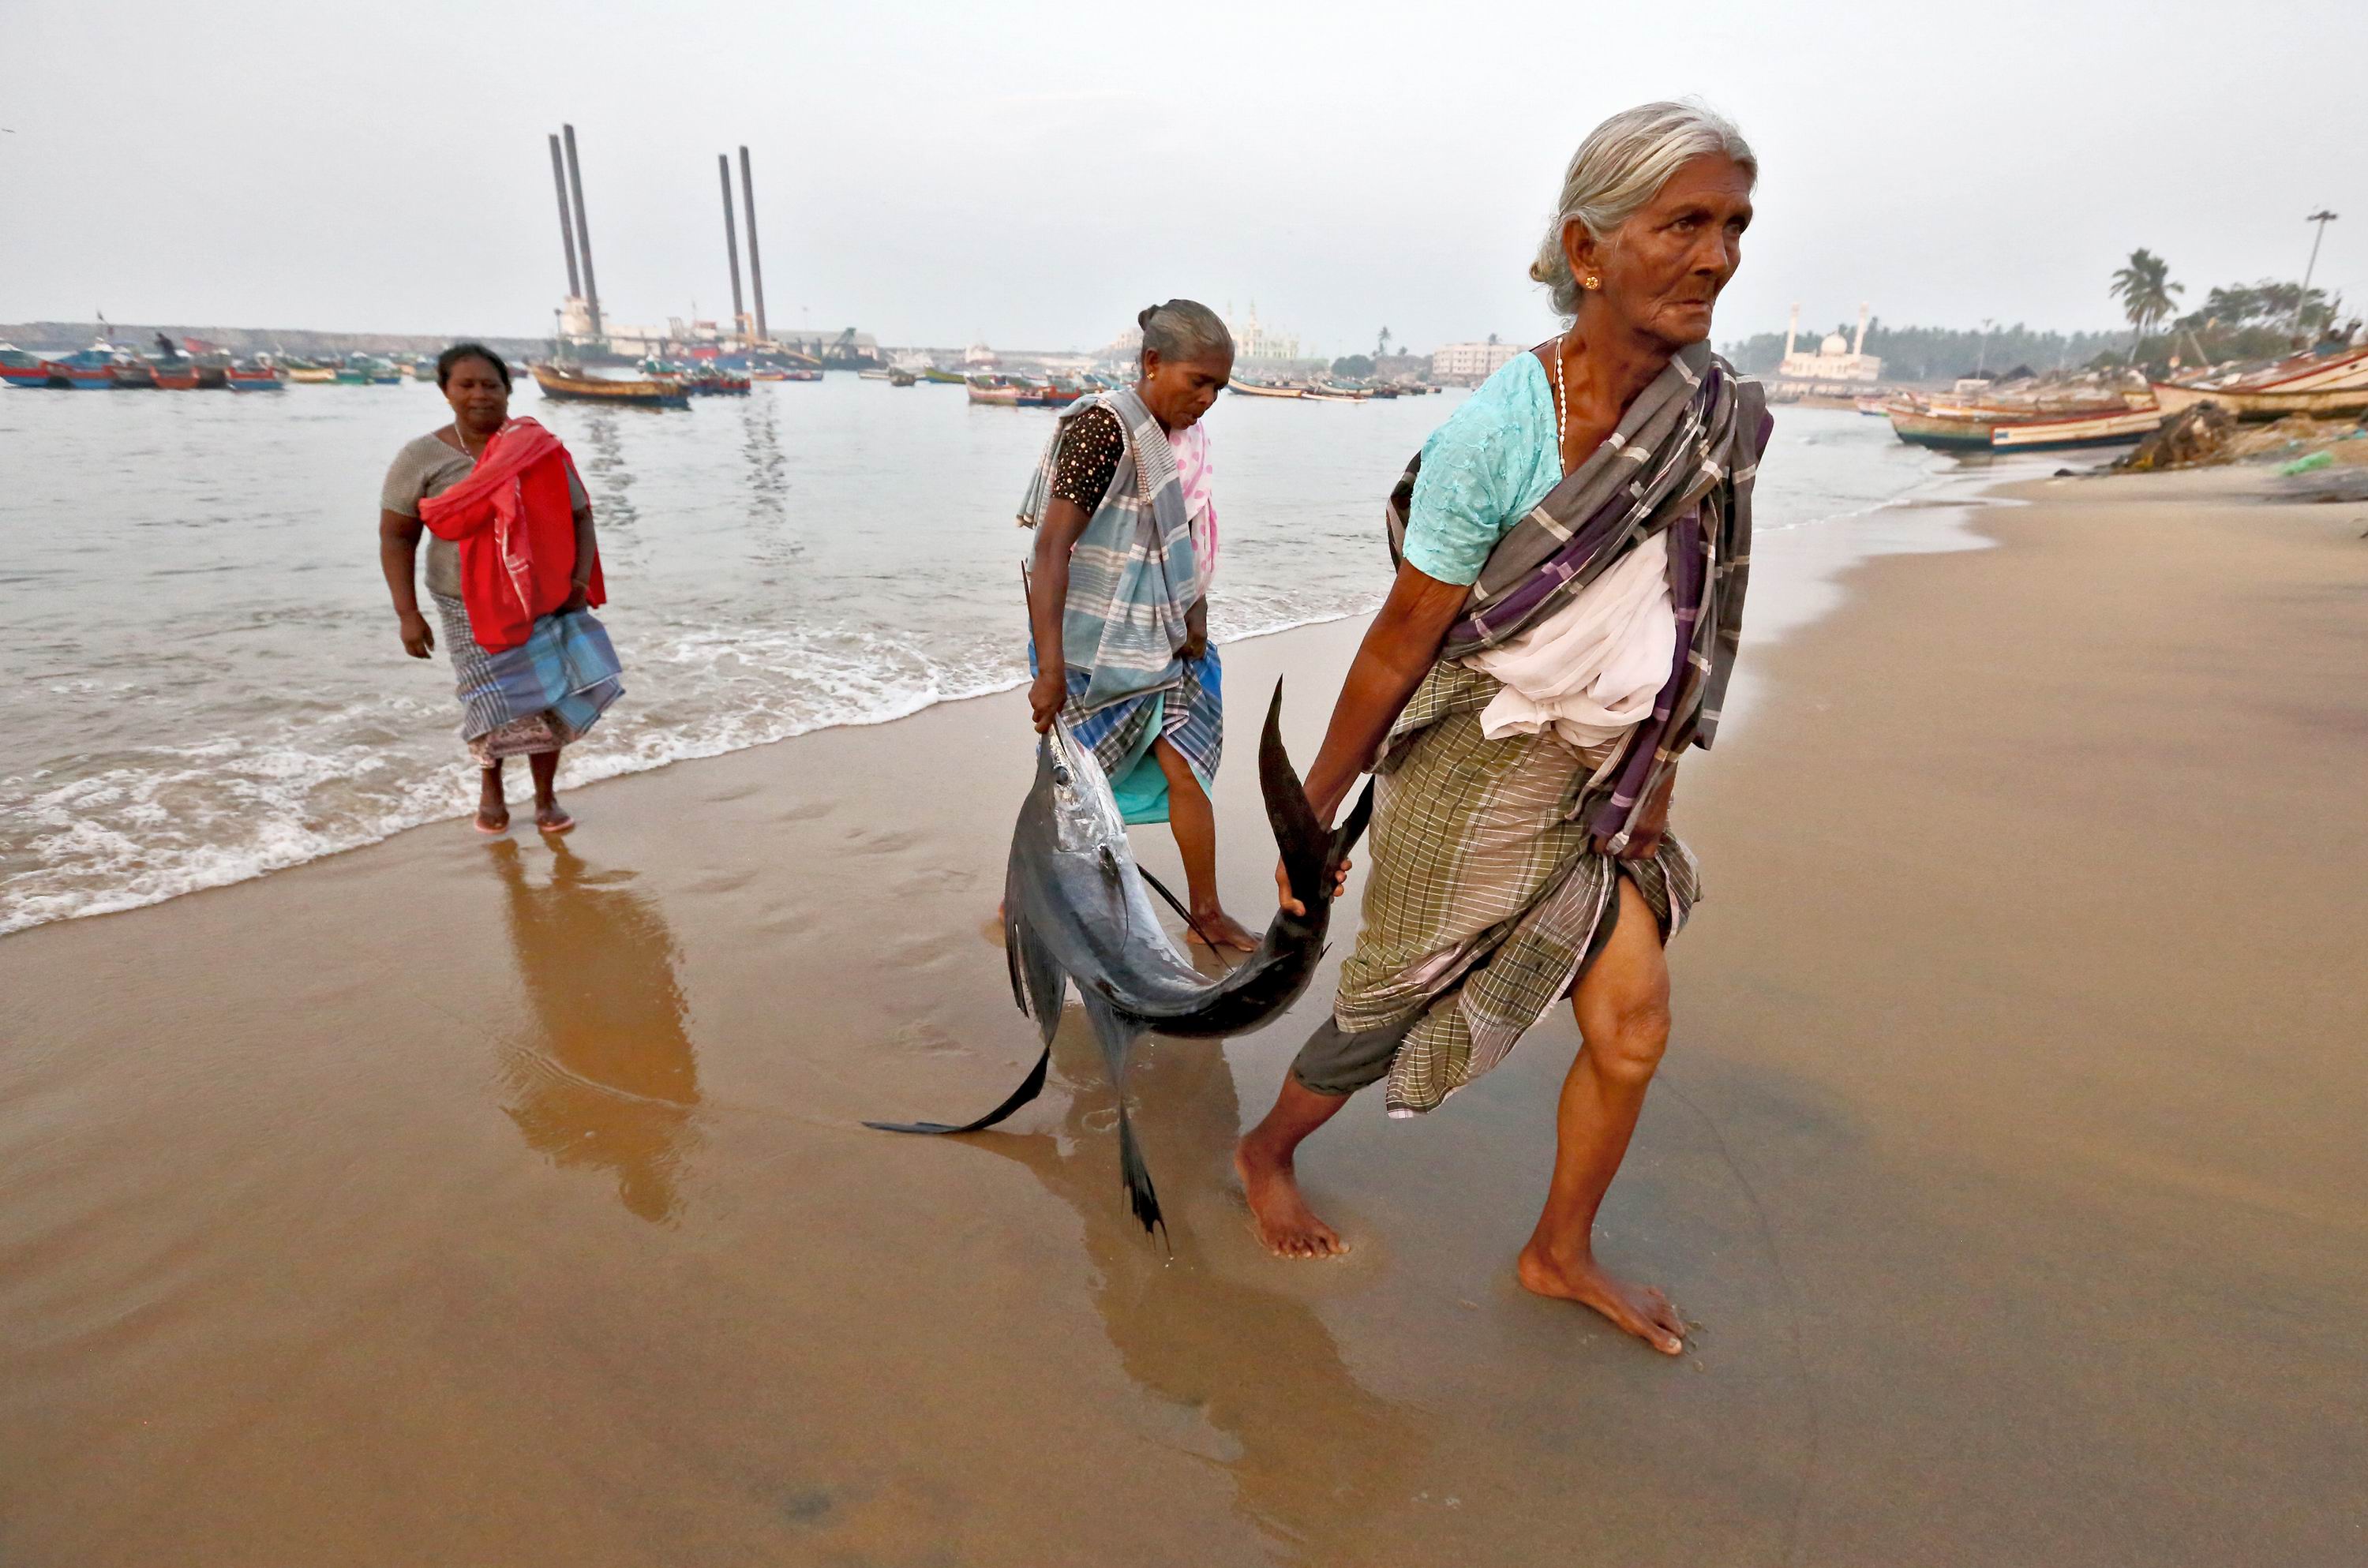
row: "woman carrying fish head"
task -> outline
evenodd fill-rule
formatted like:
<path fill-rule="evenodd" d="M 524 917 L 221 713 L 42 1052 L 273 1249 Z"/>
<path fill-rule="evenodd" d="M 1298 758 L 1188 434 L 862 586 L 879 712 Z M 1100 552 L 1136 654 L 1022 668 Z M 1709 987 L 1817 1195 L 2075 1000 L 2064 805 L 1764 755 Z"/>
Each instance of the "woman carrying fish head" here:
<path fill-rule="evenodd" d="M 1238 951 L 1255 950 L 1258 939 L 1224 911 L 1215 888 L 1215 825 L 1208 795 L 1222 752 L 1221 661 L 1207 634 L 1207 591 L 1217 554 L 1208 437 L 1200 422 L 1230 380 L 1234 344 L 1221 318 L 1198 301 L 1172 300 L 1142 311 L 1141 377 L 1133 385 L 1080 399 L 1062 414 L 1017 519 L 1035 534 L 1028 569 L 1033 722 L 1040 733 L 1060 719 L 1100 760 L 1128 824 L 1170 822 L 1182 857 L 1196 931 Z"/>
<path fill-rule="evenodd" d="M 1694 858 L 1666 827 L 1677 764 L 1688 747 L 1710 745 L 1737 643 L 1748 555 L 1750 483 L 1769 429 L 1761 392 L 1706 347 L 1715 300 L 1738 266 L 1758 165 L 1734 125 L 1698 106 L 1656 102 L 1608 119 L 1577 149 L 1531 276 L 1548 286 L 1567 330 L 1501 368 L 1432 435 L 1390 502 L 1395 585 L 1360 648 L 1305 784 L 1315 812 L 1328 822 L 1361 771 L 1378 775 L 1361 929 L 1328 1018 L 1302 1050 L 1272 1110 L 1238 1145 L 1237 1161 L 1263 1241 L 1283 1256 L 1329 1256 L 1346 1249 L 1296 1187 L 1293 1151 L 1359 1088 L 1385 1080 L 1392 1116 L 1426 1113 L 1494 1064 L 1564 995 L 1571 995 L 1583 1042 L 1561 1088 L 1549 1195 L 1517 1267 L 1530 1290 L 1582 1302 L 1665 1353 L 1681 1349 L 1684 1324 L 1667 1296 L 1601 1269 L 1590 1251 L 1595 1213 L 1621 1164 L 1668 1036 L 1668 976 L 1662 951 L 1700 895 Z"/>
<path fill-rule="evenodd" d="M 589 500 L 564 446 L 537 421 L 509 416 L 510 372 L 501 357 L 481 344 L 464 341 L 438 358 L 438 382 L 453 413 L 450 424 L 404 445 L 382 483 L 380 554 L 406 653 L 430 658 L 437 637 L 418 605 L 415 562 L 423 528 L 430 534 L 426 577 L 454 670 L 465 745 L 480 774 L 476 829 L 492 835 L 510 825 L 502 777 L 507 757 L 524 755 L 531 777 L 538 830 L 562 835 L 576 824 L 554 796 L 560 751 L 589 730 L 622 690 L 618 663 L 605 630 L 588 611 L 606 598 Z"/>

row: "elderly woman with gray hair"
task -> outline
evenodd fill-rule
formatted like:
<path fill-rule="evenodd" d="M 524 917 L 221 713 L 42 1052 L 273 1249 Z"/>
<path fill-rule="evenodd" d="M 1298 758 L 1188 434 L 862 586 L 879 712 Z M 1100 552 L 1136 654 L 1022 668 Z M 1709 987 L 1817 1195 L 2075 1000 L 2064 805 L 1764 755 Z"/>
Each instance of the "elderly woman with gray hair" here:
<path fill-rule="evenodd" d="M 1309 1208 L 1295 1183 L 1293 1151 L 1359 1088 L 1384 1080 L 1392 1116 L 1423 1114 L 1497 1062 L 1559 997 L 1572 995 L 1583 1043 L 1559 1093 L 1554 1164 L 1543 1212 L 1518 1262 L 1522 1285 L 1585 1304 L 1665 1353 L 1681 1349 L 1684 1323 L 1664 1293 L 1612 1277 L 1592 1256 L 1592 1222 L 1623 1157 L 1668 1034 L 1668 978 L 1662 950 L 1699 895 L 1694 858 L 1665 829 L 1676 764 L 1688 746 L 1710 744 L 1737 642 L 1748 552 L 1750 482 L 1769 427 L 1760 391 L 1707 348 L 1715 300 L 1737 267 L 1758 165 L 1733 124 L 1699 106 L 1656 102 L 1610 118 L 1578 147 L 1531 276 L 1547 286 L 1567 330 L 1505 365 L 1430 437 L 1390 500 L 1395 583 L 1354 659 L 1306 787 L 1327 821 L 1364 770 L 1379 777 L 1361 929 L 1328 1018 L 1301 1051 L 1272 1110 L 1238 1145 L 1237 1162 L 1263 1242 L 1283 1256 L 1332 1256 L 1346 1245 Z"/>
<path fill-rule="evenodd" d="M 1207 435 L 1199 423 L 1230 380 L 1234 344 L 1222 319 L 1198 301 L 1172 300 L 1138 313 L 1144 339 L 1138 381 L 1071 404 L 1050 439 L 1017 519 L 1036 533 L 1028 567 L 1033 724 L 1041 733 L 1058 718 L 1102 763 L 1127 823 L 1171 822 L 1185 868 L 1193 930 L 1203 941 L 1254 951 L 1258 940 L 1223 910 L 1215 885 L 1215 829 L 1208 792 L 1222 754 L 1221 662 L 1207 635 L 1207 593 L 1217 553 Z"/>

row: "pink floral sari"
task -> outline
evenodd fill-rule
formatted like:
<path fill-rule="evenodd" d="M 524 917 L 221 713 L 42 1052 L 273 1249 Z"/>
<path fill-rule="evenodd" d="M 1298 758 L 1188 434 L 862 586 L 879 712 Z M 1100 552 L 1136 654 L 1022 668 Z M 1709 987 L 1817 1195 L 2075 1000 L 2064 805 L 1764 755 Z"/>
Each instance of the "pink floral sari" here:
<path fill-rule="evenodd" d="M 1169 432 L 1169 442 L 1175 457 L 1199 573 L 1199 595 L 1207 595 L 1218 555 L 1217 522 L 1212 494 L 1213 465 L 1205 425 L 1197 422 L 1181 431 Z"/>

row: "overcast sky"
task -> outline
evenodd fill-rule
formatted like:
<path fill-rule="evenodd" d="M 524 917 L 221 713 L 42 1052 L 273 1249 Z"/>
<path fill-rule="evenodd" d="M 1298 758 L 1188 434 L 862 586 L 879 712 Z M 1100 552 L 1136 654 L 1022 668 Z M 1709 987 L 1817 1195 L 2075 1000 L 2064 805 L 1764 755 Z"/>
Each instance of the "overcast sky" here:
<path fill-rule="evenodd" d="M 2164 254 L 2194 301 L 2212 284 L 2302 272 L 2313 210 L 2335 209 L 2317 279 L 2368 305 L 2368 4 L 1171 4 L 1161 7 L 1003 0 L 922 5 L 401 3 L 233 4 L 221 0 L 0 0 L 0 320 L 82 318 L 429 333 L 541 334 L 565 285 L 544 135 L 575 122 L 604 309 L 625 323 L 729 310 L 714 154 L 748 143 L 755 162 L 769 316 L 775 328 L 860 326 L 894 344 L 1094 347 L 1169 294 L 1246 307 L 1333 355 L 1369 346 L 1383 324 L 1409 345 L 1551 330 L 1526 267 L 1577 141 L 1603 115 L 1648 97 L 1697 95 L 1736 117 L 1762 156 L 1758 222 L 1718 316 L 1720 340 L 1782 326 L 1791 301 L 1823 326 L 1866 301 L 1894 323 L 2096 327 L 2118 321 L 2105 281 L 2134 245 Z"/>

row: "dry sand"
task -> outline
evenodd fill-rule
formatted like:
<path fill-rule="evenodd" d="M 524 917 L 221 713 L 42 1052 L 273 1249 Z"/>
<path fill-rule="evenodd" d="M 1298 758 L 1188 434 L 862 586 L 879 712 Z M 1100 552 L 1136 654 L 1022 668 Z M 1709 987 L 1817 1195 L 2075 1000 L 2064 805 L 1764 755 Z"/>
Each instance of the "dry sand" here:
<path fill-rule="evenodd" d="M 1032 1054 L 985 926 L 1029 758 L 1018 694 L 611 782 L 570 797 L 586 824 L 564 851 L 444 825 L 256 882 L 0 941 L 0 1562 L 49 1565 L 601 1564 L 2143 1564 L 2366 1562 L 2368 1176 L 2362 779 L 2368 777 L 2368 549 L 2360 508 L 2258 505 L 2220 475 L 2046 483 L 1980 520 L 2001 549 L 1869 564 L 1838 614 L 1746 658 L 1756 695 L 1747 720 L 1688 767 L 1677 815 L 1705 861 L 1711 898 L 1675 949 L 1678 1037 L 1604 1224 L 1610 1258 L 1670 1288 L 1698 1329 L 1675 1363 L 1515 1286 L 1508 1265 L 1541 1195 L 1571 1022 L 1557 1015 L 1499 1073 L 1428 1120 L 1394 1124 L 1360 1104 L 1306 1153 L 1310 1190 L 1358 1244 L 1339 1264 L 1281 1263 L 1256 1248 L 1225 1163 L 1237 1126 L 1262 1109 L 1330 983 L 1269 1030 L 1218 1048 L 1162 1042 L 1139 1070 L 1140 1126 L 1172 1218 L 1172 1258 L 1124 1216 L 1100 1072 L 1081 1028 L 1063 1033 L 1052 1092 L 995 1136 L 923 1142 L 864 1131 L 860 1117 L 969 1114 L 1001 1097 Z M 1262 691 L 1287 665 L 1292 749 L 1309 756 L 1357 629 L 1339 625 L 1230 648 L 1235 756 L 1221 784 L 1228 888 L 1253 921 L 1271 901 L 1247 749 Z"/>

